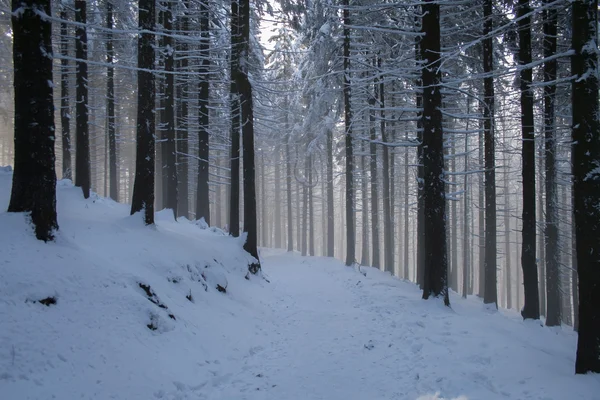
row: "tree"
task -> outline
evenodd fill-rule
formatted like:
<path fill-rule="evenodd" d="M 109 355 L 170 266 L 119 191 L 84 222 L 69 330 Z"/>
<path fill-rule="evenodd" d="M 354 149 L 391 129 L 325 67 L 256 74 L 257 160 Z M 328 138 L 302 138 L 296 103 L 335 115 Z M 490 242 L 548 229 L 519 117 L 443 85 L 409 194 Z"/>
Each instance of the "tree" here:
<path fill-rule="evenodd" d="M 588 372 L 600 372 L 600 289 L 600 260 L 597 256 L 600 252 L 600 209 L 597 204 L 600 193 L 600 174 L 597 169 L 600 164 L 600 132 L 597 66 L 597 0 L 575 0 L 572 4 L 572 45 L 574 53 L 571 57 L 571 72 L 575 76 L 572 84 L 573 150 L 573 190 L 576 239 L 577 267 L 579 278 L 579 323 L 577 353 L 575 369 L 577 374 L 584 374 Z"/>
<path fill-rule="evenodd" d="M 230 91 L 231 145 L 230 168 L 230 200 L 229 231 L 231 235 L 235 237 L 239 236 L 239 220 L 240 194 L 239 190 L 240 186 L 239 173 L 240 151 L 240 107 L 239 92 L 236 79 L 239 74 L 240 46 L 240 29 L 239 0 L 231 0 L 231 39 L 230 43 L 231 47 L 230 62 Z"/>
<path fill-rule="evenodd" d="M 209 185 L 209 99 L 210 95 L 209 90 L 210 44 L 209 19 L 209 11 L 207 0 L 200 2 L 199 18 L 200 20 L 200 32 L 201 38 L 199 46 L 200 65 L 199 72 L 198 119 L 199 124 L 198 139 L 198 166 L 197 185 L 196 208 L 196 220 L 203 218 L 207 224 L 210 224 Z"/>
<path fill-rule="evenodd" d="M 88 120 L 88 77 L 87 54 L 86 1 L 82 0 L 75 0 L 75 19 L 78 24 L 75 29 L 76 43 L 76 65 L 77 69 L 76 84 L 76 157 L 75 186 L 82 187 L 84 198 L 89 198 L 91 184 L 90 161 L 89 131 Z"/>
<path fill-rule="evenodd" d="M 552 326 L 560 325 L 561 319 L 560 292 L 559 263 L 559 242 L 556 175 L 556 171 L 555 104 L 556 85 L 552 83 L 557 79 L 557 59 L 552 59 L 544 62 L 544 80 L 547 84 L 544 88 L 544 121 L 545 143 L 545 187 L 546 191 L 545 248 L 547 304 L 546 315 L 546 326 Z M 544 58 L 550 58 L 555 55 L 557 47 L 557 9 L 551 6 L 544 11 Z M 549 4 L 550 0 L 545 0 L 545 5 Z"/>
<path fill-rule="evenodd" d="M 69 73 L 68 46 L 69 40 L 68 38 L 69 32 L 67 24 L 67 11 L 63 4 L 60 15 L 61 22 L 60 26 L 61 36 L 60 48 L 62 57 L 61 62 L 61 113 L 62 145 L 62 179 L 72 179 L 71 150 L 71 145 L 70 126 L 71 116 L 69 100 Z"/>
<path fill-rule="evenodd" d="M 442 103 L 442 97 L 440 89 L 441 78 L 440 63 L 440 4 L 432 0 L 425 0 L 422 6 L 422 38 L 420 43 L 422 64 L 423 103 L 422 120 L 423 132 L 422 153 L 423 157 L 424 175 L 423 201 L 424 209 L 424 275 L 423 298 L 436 297 L 443 297 L 445 305 L 449 305 L 447 274 L 448 270 L 446 231 L 444 172 L 444 161 L 442 119 L 441 107 Z"/>
<path fill-rule="evenodd" d="M 163 109 L 161 115 L 161 135 L 162 141 L 161 145 L 162 165 L 162 183 L 163 203 L 164 207 L 173 211 L 174 218 L 178 217 L 178 189 L 177 156 L 175 110 L 175 44 L 172 36 L 173 30 L 173 23 L 172 0 L 165 0 L 161 9 L 161 16 L 164 36 L 161 37 L 161 50 L 163 53 L 164 73 L 164 92 L 162 100 Z M 181 200 L 187 202 L 187 198 Z"/>
<path fill-rule="evenodd" d="M 113 200 L 118 201 L 118 182 L 116 133 L 115 103 L 114 84 L 114 71 L 113 62 L 114 58 L 113 39 L 113 7 L 112 0 L 107 0 L 106 3 L 107 10 L 106 25 L 108 31 L 106 44 L 107 70 L 107 125 L 109 149 L 109 164 L 110 196 Z"/>
<path fill-rule="evenodd" d="M 492 0 L 485 0 L 483 5 L 484 25 L 483 33 L 484 37 L 483 42 L 484 95 L 484 128 L 485 150 L 485 265 L 484 269 L 485 277 L 484 303 L 497 305 L 496 246 L 496 198 L 495 165 L 494 126 L 494 97 L 493 64 L 493 39 L 491 35 L 493 25 Z"/>
<path fill-rule="evenodd" d="M 244 202 L 244 231 L 247 235 L 244 249 L 256 260 L 249 264 L 248 269 L 250 273 L 255 274 L 259 272 L 261 268 L 257 245 L 258 235 L 255 178 L 254 119 L 252 88 L 248 75 L 248 66 L 250 54 L 250 0 L 239 0 L 239 11 L 240 55 L 239 69 L 236 76 L 236 86 L 240 95 L 243 156 L 243 180 Z"/>
<path fill-rule="evenodd" d="M 12 7 L 14 88 L 15 113 L 14 118 L 14 169 L 10 202 L 7 212 L 29 212 L 35 229 L 35 235 L 39 240 L 50 241 L 54 239 L 54 233 L 58 228 L 56 206 L 56 183 L 54 137 L 55 133 L 52 79 L 52 56 L 51 23 L 45 16 L 51 16 L 51 0 L 13 0 Z"/>
<path fill-rule="evenodd" d="M 155 124 L 154 111 L 155 95 L 154 76 L 153 72 L 155 55 L 154 48 L 155 16 L 156 7 L 155 0 L 139 0 L 139 28 L 141 32 L 138 39 L 138 99 L 136 137 L 136 168 L 131 210 L 131 214 L 144 210 L 144 220 L 146 225 L 154 224 L 154 190 Z"/>
<path fill-rule="evenodd" d="M 536 214 L 535 191 L 535 152 L 534 125 L 533 92 L 531 88 L 532 78 L 532 71 L 530 67 L 523 67 L 520 71 L 520 89 L 522 144 L 523 205 L 522 218 L 523 223 L 521 263 L 523 272 L 523 279 L 525 299 L 524 307 L 521 313 L 524 319 L 539 319 L 539 304 L 538 277 L 536 259 Z M 517 8 L 519 43 L 518 61 L 521 66 L 530 64 L 532 60 L 531 49 L 531 9 L 528 0 L 519 0 Z"/>
<path fill-rule="evenodd" d="M 346 169 L 345 173 L 346 193 L 346 258 L 345 265 L 352 266 L 355 261 L 355 232 L 354 209 L 354 171 L 352 127 L 351 89 L 350 74 L 350 27 L 351 23 L 349 5 L 349 0 L 343 0 L 342 4 L 343 10 L 343 89 L 344 105 L 345 127 L 345 139 L 346 161 L 345 165 Z"/>

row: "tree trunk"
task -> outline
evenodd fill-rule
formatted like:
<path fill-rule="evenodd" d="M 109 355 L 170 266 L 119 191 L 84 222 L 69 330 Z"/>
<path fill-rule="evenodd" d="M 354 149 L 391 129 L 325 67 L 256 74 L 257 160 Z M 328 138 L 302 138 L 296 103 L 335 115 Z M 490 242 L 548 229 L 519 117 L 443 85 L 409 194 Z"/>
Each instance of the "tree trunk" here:
<path fill-rule="evenodd" d="M 575 0 L 572 4 L 573 25 L 572 30 L 572 46 L 575 53 L 571 58 L 571 69 L 576 79 L 572 82 L 573 146 L 574 210 L 575 216 L 577 264 L 579 279 L 579 323 L 576 366 L 576 373 L 600 372 L 600 299 L 600 260 L 597 256 L 600 252 L 600 209 L 597 204 L 600 193 L 600 175 L 597 170 L 600 163 L 600 127 L 598 103 L 598 79 L 595 73 L 597 66 L 597 0 Z"/>
<path fill-rule="evenodd" d="M 51 16 L 51 0 L 37 0 L 21 1 L 13 0 L 12 5 L 13 56 L 14 72 L 14 169 L 10 202 L 7 212 L 30 212 L 31 220 L 34 226 L 37 239 L 45 241 L 54 240 L 54 231 L 58 229 L 56 206 L 56 183 L 54 137 L 55 133 L 53 96 L 52 81 L 52 59 L 46 55 L 52 54 L 52 29 L 50 20 L 39 15 L 38 9 Z"/>
<path fill-rule="evenodd" d="M 118 202 L 118 176 L 117 155 L 116 132 L 115 104 L 114 85 L 114 68 L 112 65 L 114 61 L 113 38 L 113 9 L 112 0 L 107 0 L 106 4 L 107 8 L 107 14 L 106 25 L 108 30 L 107 35 L 106 49 L 107 53 L 107 62 L 108 66 L 107 71 L 107 124 L 109 151 L 109 172 L 110 198 Z"/>
<path fill-rule="evenodd" d="M 384 235 L 384 269 L 393 273 L 394 269 L 393 228 L 393 219 L 390 199 L 390 154 L 389 147 L 384 145 L 383 148 L 383 168 L 382 173 L 383 195 L 383 213 Z M 385 97 L 385 87 L 383 77 L 379 81 L 379 95 L 380 117 L 380 126 L 382 141 L 387 144 L 389 140 L 386 130 Z M 382 60 L 380 56 L 378 59 L 378 67 L 381 71 L 382 64 Z"/>
<path fill-rule="evenodd" d="M 361 172 L 361 196 L 362 204 L 361 215 L 362 219 L 361 236 L 361 260 L 360 264 L 366 266 L 370 266 L 369 237 L 368 229 L 369 223 L 368 184 L 367 177 L 366 147 L 364 141 L 361 141 L 361 148 L 360 164 Z"/>
<path fill-rule="evenodd" d="M 76 65 L 77 70 L 76 77 L 76 157 L 75 186 L 81 187 L 83 192 L 84 198 L 89 198 L 91 182 L 90 165 L 89 129 L 88 122 L 88 105 L 87 46 L 86 13 L 86 1 L 80 0 L 75 0 L 75 19 L 78 24 L 75 29 L 76 43 L 76 56 L 77 60 Z"/>
<path fill-rule="evenodd" d="M 61 118 L 62 140 L 62 179 L 72 179 L 71 143 L 70 128 L 71 115 L 69 100 L 69 67 L 68 52 L 69 32 L 67 22 L 68 19 L 67 12 L 63 7 L 60 14 L 61 24 L 61 41 L 60 46 L 62 59 L 61 60 Z M 107 44 L 107 51 L 110 42 L 111 44 L 110 35 Z M 108 77 L 110 82 L 111 76 Z M 109 0 L 106 4 L 110 4 Z"/>
<path fill-rule="evenodd" d="M 155 56 L 154 51 L 155 7 L 155 0 L 139 0 L 139 29 L 143 31 L 140 35 L 138 41 L 138 97 L 136 147 L 136 168 L 132 202 L 131 214 L 145 210 L 144 220 L 147 225 L 154 224 L 154 191 L 155 121 L 154 114 L 155 96 L 154 77 L 153 73 Z"/>
<path fill-rule="evenodd" d="M 374 97 L 370 99 L 369 116 L 370 138 L 371 140 L 369 148 L 370 152 L 370 180 L 371 202 L 371 212 L 372 256 L 372 267 L 380 269 L 379 227 L 379 206 L 378 183 L 377 158 L 377 147 L 374 142 L 377 138 L 376 133 L 375 112 L 376 98 Z M 377 85 L 375 82 L 375 94 L 377 97 Z M 393 266 L 390 264 L 391 272 L 393 276 Z"/>
<path fill-rule="evenodd" d="M 275 175 L 274 202 L 275 209 L 274 222 L 274 248 L 281 248 L 282 246 L 281 212 L 281 174 L 280 167 L 281 169 L 280 147 L 278 144 L 275 149 L 274 171 Z"/>
<path fill-rule="evenodd" d="M 350 19 L 349 0 L 342 0 L 343 16 L 343 37 L 343 69 L 344 73 L 343 88 L 345 123 L 345 131 L 346 169 L 345 173 L 346 179 L 346 248 L 347 246 L 345 266 L 352 266 L 355 261 L 355 241 L 354 200 L 354 172 L 352 126 L 351 91 L 350 72 L 350 27 L 351 23 Z"/>
<path fill-rule="evenodd" d="M 521 263 L 523 271 L 524 297 L 525 303 L 521 313 L 524 319 L 539 319 L 538 272 L 536 262 L 536 233 L 535 164 L 534 120 L 533 107 L 533 93 L 531 89 L 532 75 L 531 68 L 520 70 L 521 110 L 522 146 L 523 210 L 522 219 L 523 223 L 522 236 L 522 246 Z M 519 41 L 519 65 L 525 65 L 531 63 L 531 19 L 528 15 L 531 11 L 528 0 L 519 0 L 517 10 L 518 23 Z"/>
<path fill-rule="evenodd" d="M 247 235 L 244 249 L 256 259 L 248 265 L 249 273 L 255 274 L 259 272 L 261 268 L 258 252 L 257 243 L 258 235 L 255 178 L 254 120 L 253 109 L 252 87 L 248 78 L 248 69 L 250 46 L 250 0 L 239 0 L 240 44 L 240 68 L 236 77 L 236 83 L 240 95 L 243 157 L 244 224 L 244 231 Z"/>
<path fill-rule="evenodd" d="M 561 320 L 560 309 L 559 264 L 559 242 L 556 175 L 555 111 L 554 107 L 556 87 L 553 83 L 544 87 L 545 141 L 545 173 L 546 207 L 545 241 L 546 249 L 546 281 L 547 297 L 546 326 L 552 326 L 559 325 Z M 550 8 L 545 11 L 544 26 L 544 58 L 555 56 L 557 48 L 557 12 L 555 8 Z M 557 76 L 557 60 L 551 60 L 544 63 L 544 82 L 551 83 L 555 81 Z M 545 0 L 546 5 L 551 1 Z"/>
<path fill-rule="evenodd" d="M 239 236 L 240 226 L 239 224 L 240 218 L 239 210 L 240 206 L 240 181 L 239 173 L 240 151 L 240 102 L 238 88 L 236 84 L 236 77 L 239 73 L 240 41 L 239 0 L 231 0 L 231 44 L 230 67 L 230 103 L 231 125 L 231 146 L 230 169 L 230 214 L 229 218 L 230 230 L 230 234 L 235 237 Z"/>
<path fill-rule="evenodd" d="M 175 55 L 173 49 L 175 48 L 173 39 L 170 35 L 173 31 L 172 1 L 166 1 L 165 8 L 163 14 L 163 26 L 165 35 L 162 39 L 164 58 L 165 79 L 163 105 L 164 108 L 162 114 L 163 118 L 161 127 L 163 140 L 161 144 L 163 159 L 163 173 L 166 179 L 163 179 L 163 203 L 164 207 L 173 211 L 173 217 L 176 218 L 178 214 L 178 180 L 176 164 L 177 160 L 175 120 L 175 81 L 174 71 Z"/>
<path fill-rule="evenodd" d="M 285 147 L 286 155 L 286 187 L 287 195 L 286 199 L 287 203 L 287 251 L 292 252 L 294 248 L 293 222 L 292 211 L 292 182 L 291 159 L 291 135 L 289 127 L 288 110 L 287 111 L 288 103 L 286 98 L 285 109 L 285 130 L 287 134 L 287 138 Z"/>
<path fill-rule="evenodd" d="M 495 158 L 494 133 L 494 95 L 493 68 L 493 38 L 491 34 L 493 26 L 492 0 L 484 0 L 484 18 L 483 63 L 485 77 L 484 82 L 484 126 L 485 148 L 485 264 L 484 268 L 485 278 L 484 304 L 493 304 L 497 307 L 497 273 L 496 256 L 497 252 L 496 215 Z"/>
<path fill-rule="evenodd" d="M 198 101 L 198 165 L 197 186 L 196 209 L 196 220 L 204 219 L 207 224 L 210 225 L 209 179 L 209 111 L 210 87 L 209 83 L 210 61 L 210 43 L 209 20 L 210 16 L 207 1 L 201 1 L 199 5 L 200 34 L 199 55 L 201 59 L 199 68 Z"/>
<path fill-rule="evenodd" d="M 310 256 L 315 256 L 315 235 L 314 222 L 313 187 L 314 189 L 313 180 L 313 158 L 311 154 L 308 157 L 309 164 L 308 165 L 308 194 L 307 198 L 308 202 L 309 233 L 309 241 L 308 250 Z"/>
<path fill-rule="evenodd" d="M 328 128 L 327 133 L 327 211 L 327 257 L 334 257 L 335 245 L 334 202 L 333 175 L 333 129 Z"/>
<path fill-rule="evenodd" d="M 417 119 L 417 139 L 418 143 L 417 152 L 417 161 L 418 165 L 417 170 L 417 284 L 423 289 L 425 286 L 425 262 L 426 258 L 425 253 L 425 214 L 424 191 L 424 181 L 425 177 L 424 158 L 423 150 L 424 146 L 423 119 L 423 91 L 420 87 L 424 85 L 421 79 L 417 79 L 416 83 L 417 91 L 416 97 Z M 422 36 L 415 36 L 415 58 L 417 62 L 418 69 L 423 56 L 422 45 Z M 415 26 L 419 26 L 419 21 L 423 25 L 416 14 L 415 16 Z M 416 12 L 418 13 L 418 6 Z"/>
<path fill-rule="evenodd" d="M 423 98 L 423 154 L 424 176 L 424 226 L 425 260 L 423 298 L 427 299 L 431 296 L 443 298 L 445 304 L 449 306 L 448 287 L 447 278 L 448 274 L 446 234 L 445 191 L 443 176 L 444 166 L 442 118 L 441 108 L 442 98 L 440 88 L 441 79 L 440 62 L 440 8 L 439 3 L 429 0 L 425 0 L 422 6 L 423 21 L 422 23 L 421 58 L 424 62 L 422 70 Z"/>

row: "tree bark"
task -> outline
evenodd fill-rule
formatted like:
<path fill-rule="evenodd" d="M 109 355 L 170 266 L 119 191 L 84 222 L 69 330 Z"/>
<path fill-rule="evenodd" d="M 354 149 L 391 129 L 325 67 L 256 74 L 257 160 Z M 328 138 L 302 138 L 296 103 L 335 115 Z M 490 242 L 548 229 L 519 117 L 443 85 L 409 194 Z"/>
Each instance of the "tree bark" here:
<path fill-rule="evenodd" d="M 551 83 L 544 87 L 544 113 L 545 149 L 545 173 L 546 207 L 545 241 L 546 251 L 546 279 L 547 299 L 546 326 L 555 326 L 560 324 L 561 318 L 559 276 L 559 241 L 556 176 L 555 107 L 555 99 L 556 87 L 553 83 L 557 77 L 557 60 L 551 60 L 544 63 L 544 82 Z M 557 9 L 550 8 L 545 11 L 544 26 L 544 58 L 555 56 L 557 48 Z M 546 5 L 551 2 L 549 0 L 545 0 Z"/>
<path fill-rule="evenodd" d="M 354 171 L 352 125 L 352 121 L 350 69 L 350 27 L 351 23 L 349 5 L 349 0 L 342 0 L 343 16 L 343 68 L 344 74 L 343 87 L 345 125 L 345 138 L 346 162 L 345 166 L 346 184 L 346 202 L 345 206 L 346 210 L 346 257 L 345 266 L 352 266 L 355 261 L 355 224 L 354 217 L 355 213 L 354 206 Z"/>
<path fill-rule="evenodd" d="M 61 41 L 60 46 L 62 59 L 61 60 L 61 118 L 62 140 L 62 179 L 72 179 L 71 141 L 70 130 L 71 116 L 69 96 L 69 67 L 68 53 L 69 31 L 67 23 L 68 18 L 67 11 L 63 8 L 60 13 L 61 25 Z M 108 48 L 108 43 L 111 43 L 109 38 L 107 42 L 107 50 Z M 106 3 L 111 4 L 110 1 Z"/>
<path fill-rule="evenodd" d="M 154 164 L 155 150 L 155 120 L 154 116 L 155 94 L 154 77 L 153 73 L 155 56 L 154 47 L 155 15 L 155 0 L 139 0 L 139 29 L 143 31 L 139 36 L 138 43 L 138 98 L 136 144 L 136 168 L 131 210 L 131 214 L 144 210 L 144 220 L 147 225 L 154 224 L 154 176 L 155 168 Z"/>
<path fill-rule="evenodd" d="M 536 260 L 536 229 L 535 162 L 534 122 L 533 103 L 533 93 L 531 89 L 532 75 L 531 67 L 520 71 L 521 108 L 522 148 L 523 207 L 522 216 L 523 225 L 522 236 L 522 247 L 521 262 L 523 273 L 524 295 L 525 304 L 521 313 L 524 319 L 539 319 L 539 308 L 538 275 Z M 531 19 L 528 15 L 532 12 L 528 0 L 519 0 L 517 10 L 518 23 L 519 43 L 519 65 L 526 65 L 532 62 L 531 47 Z"/>
<path fill-rule="evenodd" d="M 494 130 L 494 84 L 492 75 L 493 71 L 493 39 L 491 35 L 493 25 L 492 0 L 484 0 L 484 18 L 483 63 L 485 77 L 484 82 L 484 126 L 485 148 L 485 264 L 484 268 L 485 278 L 484 304 L 493 304 L 497 307 L 497 272 L 496 257 L 497 251 L 496 234 L 496 202 L 495 159 Z"/>
<path fill-rule="evenodd" d="M 209 177 L 209 119 L 210 79 L 209 75 L 210 69 L 210 42 L 209 21 L 210 15 L 207 1 L 201 1 L 199 7 L 200 33 L 199 56 L 201 57 L 199 70 L 198 99 L 198 163 L 197 186 L 196 209 L 196 220 L 204 219 L 207 224 L 210 225 Z"/>
<path fill-rule="evenodd" d="M 571 58 L 571 70 L 575 77 L 572 84 L 573 146 L 573 172 L 574 208 L 576 232 L 577 269 L 579 277 L 579 323 L 577 353 L 575 369 L 577 374 L 584 374 L 588 372 L 600 372 L 600 295 L 600 260 L 597 256 L 600 252 L 600 209 L 597 204 L 600 193 L 600 175 L 597 170 L 600 163 L 600 127 L 598 103 L 598 79 L 595 73 L 597 66 L 597 0 L 575 0 L 572 4 L 572 46 L 575 53 Z"/>
<path fill-rule="evenodd" d="M 424 225 L 425 261 L 423 298 L 427 300 L 430 296 L 443 298 L 445 304 L 449 307 L 448 286 L 448 269 L 446 231 L 445 198 L 445 190 L 443 178 L 444 168 L 442 117 L 441 111 L 442 99 L 440 88 L 441 79 L 440 62 L 440 8 L 439 3 L 429 0 L 425 0 L 422 6 L 423 16 L 422 28 L 423 36 L 421 42 L 421 58 L 424 62 L 422 70 L 423 98 L 423 153 L 424 175 Z"/>
<path fill-rule="evenodd" d="M 76 66 L 77 70 L 76 75 L 76 157 L 75 186 L 81 187 L 83 192 L 84 198 L 89 198 L 91 186 L 90 159 L 89 133 L 88 118 L 88 90 L 87 83 L 88 79 L 87 54 L 87 31 L 85 26 L 86 22 L 86 1 L 80 0 L 75 0 L 75 19 L 78 24 L 75 29 L 76 43 Z"/>
<path fill-rule="evenodd" d="M 231 43 L 230 66 L 230 90 L 231 140 L 230 175 L 230 214 L 229 218 L 230 230 L 230 234 L 235 237 L 239 236 L 240 227 L 239 223 L 240 219 L 240 179 L 239 175 L 240 151 L 240 102 L 238 88 L 236 84 L 236 77 L 239 73 L 240 41 L 239 0 L 231 0 Z"/>
<path fill-rule="evenodd" d="M 50 19 L 40 17 L 40 11 L 51 17 L 51 2 L 47 0 L 12 1 L 13 56 L 14 76 L 14 166 L 11 195 L 8 212 L 29 212 L 37 239 L 45 241 L 54 240 L 54 231 L 58 230 L 56 207 L 56 183 L 54 137 L 55 133 L 53 95 L 52 80 L 52 31 Z"/>

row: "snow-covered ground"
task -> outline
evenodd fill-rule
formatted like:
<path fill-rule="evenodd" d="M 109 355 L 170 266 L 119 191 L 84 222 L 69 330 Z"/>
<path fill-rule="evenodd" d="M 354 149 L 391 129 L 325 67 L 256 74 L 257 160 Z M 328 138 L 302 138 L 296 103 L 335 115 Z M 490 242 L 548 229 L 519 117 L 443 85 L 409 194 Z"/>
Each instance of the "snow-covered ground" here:
<path fill-rule="evenodd" d="M 262 250 L 265 278 L 244 279 L 249 256 L 241 249 L 241 241 L 184 220 L 172 222 L 168 211 L 158 214 L 156 228 L 144 227 L 140 216 L 128 216 L 129 207 L 95 196 L 87 201 L 67 182 L 58 182 L 59 231 L 56 243 L 37 242 L 23 215 L 0 213 L 0 400 L 35 399 L 135 399 L 294 400 L 462 399 L 474 400 L 517 399 L 549 400 L 600 399 L 600 375 L 574 376 L 575 335 L 568 329 L 550 329 L 522 321 L 516 312 L 488 312 L 478 300 L 452 297 L 452 310 L 435 301 L 422 301 L 417 287 L 366 267 L 360 272 L 331 259 L 302 257 L 276 250 Z M 0 210 L 6 210 L 10 192 L 10 173 L 0 172 Z M 57 304 L 44 305 L 38 301 L 52 297 Z"/>

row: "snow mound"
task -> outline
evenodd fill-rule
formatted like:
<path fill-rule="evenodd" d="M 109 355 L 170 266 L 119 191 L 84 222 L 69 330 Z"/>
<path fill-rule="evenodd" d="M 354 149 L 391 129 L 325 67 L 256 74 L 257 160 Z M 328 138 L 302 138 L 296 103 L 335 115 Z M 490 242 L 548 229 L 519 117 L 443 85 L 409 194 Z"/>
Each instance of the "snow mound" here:
<path fill-rule="evenodd" d="M 239 310 L 248 304 L 247 297 L 264 284 L 258 279 L 246 280 L 247 266 L 252 257 L 243 250 L 240 240 L 204 229 L 185 219 L 175 222 L 169 209 L 160 213 L 155 227 L 144 226 L 140 213 L 129 217 L 129 206 L 93 194 L 87 201 L 69 180 L 57 183 L 58 230 L 55 243 L 44 243 L 36 240 L 26 215 L 0 212 L 0 398 L 15 400 L 24 399 L 119 398 L 123 399 L 152 398 L 161 391 L 171 391 L 175 382 L 211 377 L 208 365 L 227 355 L 238 340 L 238 331 L 227 326 L 251 323 Z M 7 210 L 12 175 L 3 168 L 0 172 L 0 210 Z"/>

